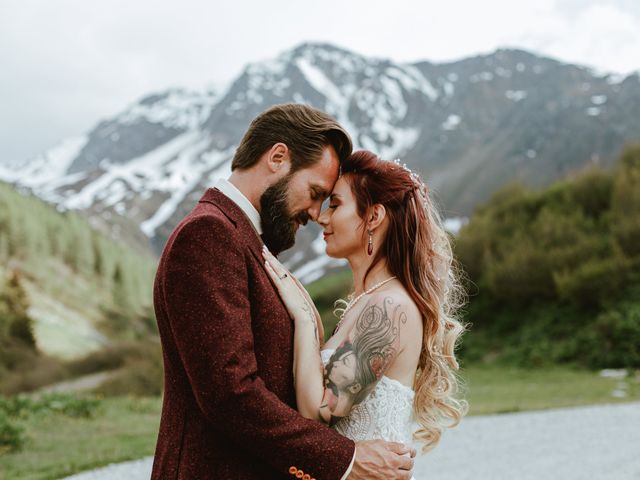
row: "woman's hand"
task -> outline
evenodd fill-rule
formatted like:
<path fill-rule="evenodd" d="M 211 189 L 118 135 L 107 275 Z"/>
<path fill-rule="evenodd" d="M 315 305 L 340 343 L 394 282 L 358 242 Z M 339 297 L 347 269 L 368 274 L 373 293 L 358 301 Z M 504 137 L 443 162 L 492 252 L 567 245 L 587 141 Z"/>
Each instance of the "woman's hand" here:
<path fill-rule="evenodd" d="M 289 313 L 297 324 L 300 322 L 312 322 L 316 331 L 316 337 L 321 345 L 323 344 L 324 332 L 321 318 L 310 296 L 304 287 L 300 283 L 269 251 L 265 246 L 263 249 L 263 255 L 267 272 L 278 290 L 281 297 Z"/>

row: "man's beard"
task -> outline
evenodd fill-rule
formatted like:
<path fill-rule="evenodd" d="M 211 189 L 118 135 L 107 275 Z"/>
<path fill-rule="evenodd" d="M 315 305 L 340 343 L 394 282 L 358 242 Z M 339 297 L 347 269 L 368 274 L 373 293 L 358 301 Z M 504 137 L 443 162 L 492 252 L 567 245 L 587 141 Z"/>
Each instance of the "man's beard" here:
<path fill-rule="evenodd" d="M 289 174 L 266 189 L 260 199 L 261 212 L 260 213 L 262 229 L 263 229 L 262 238 L 265 244 L 274 255 L 278 255 L 281 252 L 292 247 L 295 242 L 295 237 L 297 230 L 297 219 L 305 226 L 310 217 L 307 212 L 301 212 L 295 215 L 290 213 L 288 209 L 288 192 L 290 180 L 292 175 Z"/>

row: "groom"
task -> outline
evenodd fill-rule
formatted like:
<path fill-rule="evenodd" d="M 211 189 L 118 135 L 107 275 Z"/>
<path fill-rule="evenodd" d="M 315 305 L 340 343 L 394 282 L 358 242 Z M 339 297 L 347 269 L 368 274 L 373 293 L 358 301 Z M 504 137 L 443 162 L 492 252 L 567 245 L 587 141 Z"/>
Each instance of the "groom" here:
<path fill-rule="evenodd" d="M 298 226 L 316 219 L 339 174 L 339 162 L 351 153 L 351 138 L 336 121 L 324 113 L 308 106 L 288 104 L 272 107 L 254 119 L 233 157 L 231 177 L 208 189 L 193 210 L 178 225 L 168 240 L 159 263 L 154 286 L 154 305 L 163 347 L 165 375 L 163 408 L 153 468 L 152 479 L 302 479 L 307 480 L 410 479 L 415 451 L 401 444 L 378 441 L 353 442 L 320 423 L 304 418 L 297 412 L 292 370 L 294 325 L 267 274 L 261 251 L 264 242 L 275 255 L 293 245 Z"/>

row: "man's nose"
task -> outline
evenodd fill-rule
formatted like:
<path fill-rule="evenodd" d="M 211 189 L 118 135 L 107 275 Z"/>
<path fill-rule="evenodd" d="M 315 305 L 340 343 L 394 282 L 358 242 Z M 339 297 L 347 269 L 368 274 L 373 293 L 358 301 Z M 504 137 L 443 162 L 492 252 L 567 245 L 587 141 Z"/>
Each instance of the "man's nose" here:
<path fill-rule="evenodd" d="M 311 218 L 314 222 L 318 222 L 319 217 L 322 204 L 322 202 L 314 202 L 313 204 L 307 211 Z"/>
<path fill-rule="evenodd" d="M 319 215 L 316 221 L 319 224 L 324 227 L 327 225 L 327 213 L 329 209 L 327 208 Z"/>

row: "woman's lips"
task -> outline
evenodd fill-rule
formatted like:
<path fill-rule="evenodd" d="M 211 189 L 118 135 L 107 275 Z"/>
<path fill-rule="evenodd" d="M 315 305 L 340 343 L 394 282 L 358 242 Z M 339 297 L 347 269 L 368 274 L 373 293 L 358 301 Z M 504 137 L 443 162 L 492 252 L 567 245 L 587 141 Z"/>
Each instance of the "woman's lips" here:
<path fill-rule="evenodd" d="M 332 233 L 329 233 L 323 232 L 323 239 L 326 240 L 328 236 L 332 235 Z"/>

